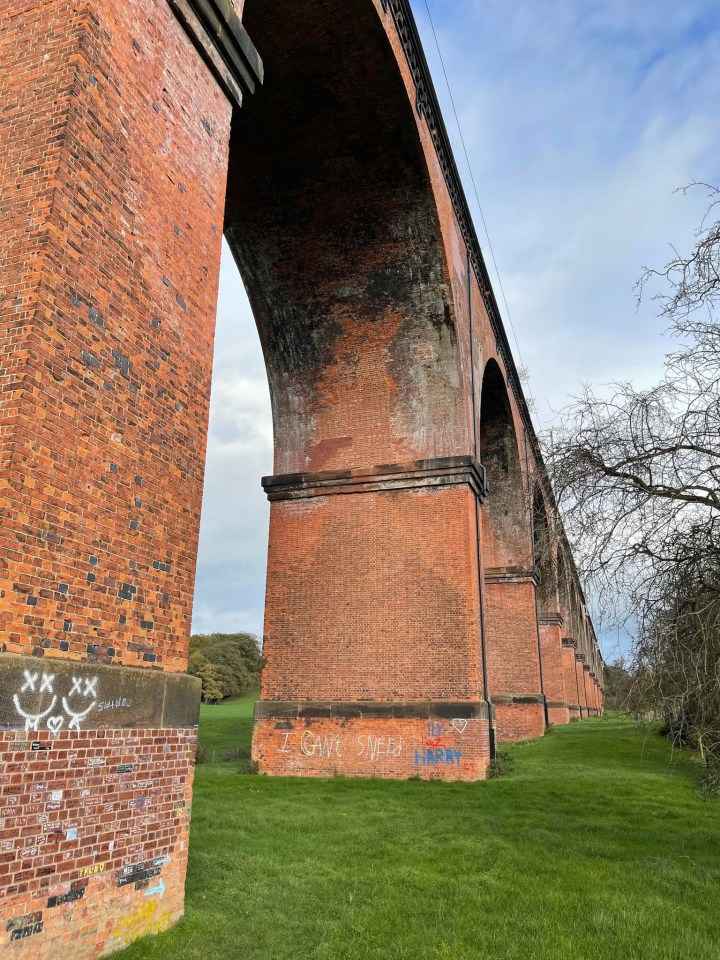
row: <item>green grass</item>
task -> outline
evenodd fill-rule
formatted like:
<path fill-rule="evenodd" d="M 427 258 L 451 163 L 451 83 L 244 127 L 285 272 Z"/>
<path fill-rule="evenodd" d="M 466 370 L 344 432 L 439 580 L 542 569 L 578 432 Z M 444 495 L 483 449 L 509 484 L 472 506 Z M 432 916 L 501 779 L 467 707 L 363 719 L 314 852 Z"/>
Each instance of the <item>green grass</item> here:
<path fill-rule="evenodd" d="M 197 767 L 185 920 L 168 933 L 141 941 L 120 955 L 124 960 L 438 960 L 716 960 L 720 957 L 720 801 L 703 801 L 697 791 L 698 768 L 688 755 L 671 756 L 667 744 L 656 734 L 645 735 L 625 719 L 613 717 L 553 730 L 544 740 L 514 746 L 512 774 L 481 784 L 331 780 L 283 780 L 242 775 L 236 762 Z M 249 743 L 251 698 L 203 710 L 200 736 L 218 750 Z"/>
<path fill-rule="evenodd" d="M 253 707 L 259 696 L 258 691 L 246 696 L 234 698 L 217 705 L 201 705 L 200 740 L 208 749 L 211 764 L 222 762 L 222 757 L 226 750 L 238 747 L 249 748 L 251 744 Z M 202 769 L 198 766 L 198 772 Z"/>

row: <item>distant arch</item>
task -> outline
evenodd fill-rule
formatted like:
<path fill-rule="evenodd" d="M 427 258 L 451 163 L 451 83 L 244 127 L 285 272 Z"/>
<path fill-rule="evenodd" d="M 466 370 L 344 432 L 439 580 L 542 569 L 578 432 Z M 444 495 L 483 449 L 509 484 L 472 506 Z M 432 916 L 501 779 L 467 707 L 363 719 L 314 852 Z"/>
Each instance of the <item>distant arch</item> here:
<path fill-rule="evenodd" d="M 491 358 L 486 365 L 483 378 L 480 408 L 480 457 L 487 473 L 488 495 L 484 508 L 483 543 L 487 567 L 524 568 L 529 562 L 529 536 L 528 513 L 516 433 L 506 383 L 497 361 Z"/>
<path fill-rule="evenodd" d="M 535 488 L 533 496 L 533 558 L 538 584 L 536 594 L 539 617 L 558 613 L 558 594 L 556 546 L 548 516 L 546 502 L 539 484 Z"/>

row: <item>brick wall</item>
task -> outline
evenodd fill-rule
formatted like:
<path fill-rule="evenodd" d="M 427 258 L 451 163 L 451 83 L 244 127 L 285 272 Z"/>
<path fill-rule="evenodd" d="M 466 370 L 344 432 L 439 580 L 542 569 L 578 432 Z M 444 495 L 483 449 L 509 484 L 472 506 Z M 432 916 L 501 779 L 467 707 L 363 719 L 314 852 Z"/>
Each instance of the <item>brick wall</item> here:
<path fill-rule="evenodd" d="M 415 777 L 431 780 L 455 781 L 484 779 L 490 761 L 487 719 L 469 719 L 459 717 L 451 719 L 349 719 L 313 718 L 255 719 L 253 755 L 265 771 L 273 775 L 327 777 L 336 775 L 400 779 Z"/>
<path fill-rule="evenodd" d="M 4 131 L 0 160 L 0 203 L 6 219 L 3 223 L 0 366 L 0 481 L 5 491 L 0 539 L 0 642 L 10 651 L 184 669 L 188 644 L 204 461 L 227 156 L 230 108 L 164 0 L 95 1 L 79 4 L 13 3 L 2 8 Z"/>
<path fill-rule="evenodd" d="M 197 730 L 107 730 L 84 732 L 0 732 L 0 953 L 29 960 L 82 960 L 118 949 L 141 935 L 167 928 L 182 915 L 191 805 L 192 774 Z"/>
<path fill-rule="evenodd" d="M 82 2 L 7 2 L 0 8 L 0 58 L 4 119 L 0 141 L 0 483 L 0 899 L 0 954 L 21 958 L 93 958 L 173 922 L 182 914 L 199 688 L 180 673 L 186 666 L 203 473 L 231 109 L 165 0 L 89 0 Z M 183 712 L 188 703 L 195 718 L 183 723 L 162 711 Z"/>

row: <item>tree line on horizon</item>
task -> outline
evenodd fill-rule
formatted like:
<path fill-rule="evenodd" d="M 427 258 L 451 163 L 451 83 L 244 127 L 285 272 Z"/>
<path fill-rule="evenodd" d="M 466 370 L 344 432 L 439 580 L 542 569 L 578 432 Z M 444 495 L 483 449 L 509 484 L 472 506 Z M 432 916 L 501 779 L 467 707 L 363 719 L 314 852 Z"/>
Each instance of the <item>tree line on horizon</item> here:
<path fill-rule="evenodd" d="M 209 704 L 216 704 L 229 697 L 243 695 L 259 687 L 262 662 L 259 638 L 252 633 L 240 632 L 232 634 L 217 633 L 193 635 L 190 640 L 188 672 L 202 681 L 202 700 Z"/>

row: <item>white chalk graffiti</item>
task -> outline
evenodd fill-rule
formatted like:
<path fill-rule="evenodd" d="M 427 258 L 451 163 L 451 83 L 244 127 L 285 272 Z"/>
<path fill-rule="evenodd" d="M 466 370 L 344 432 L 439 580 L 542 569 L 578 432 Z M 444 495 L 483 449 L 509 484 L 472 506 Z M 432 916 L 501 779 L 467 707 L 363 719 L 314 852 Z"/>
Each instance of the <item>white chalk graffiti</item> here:
<path fill-rule="evenodd" d="M 390 757 L 397 758 L 403 755 L 403 742 L 402 738 L 379 737 L 360 735 L 357 739 L 359 747 L 358 756 L 368 759 L 372 762 L 376 762 L 383 757 Z"/>
<path fill-rule="evenodd" d="M 323 736 L 306 731 L 303 735 L 300 746 L 301 750 L 304 755 L 309 757 L 328 758 L 335 756 L 340 757 L 340 735 L 336 734 L 331 736 Z"/>
<path fill-rule="evenodd" d="M 340 733 L 329 735 L 316 734 L 311 731 L 305 731 L 300 738 L 299 749 L 304 756 L 318 759 L 341 758 L 345 748 L 345 755 L 349 755 L 354 748 L 356 756 L 374 763 L 387 758 L 400 758 L 404 751 L 404 742 L 402 737 L 389 737 L 366 735 L 356 735 L 352 741 L 343 738 Z M 294 752 L 290 732 L 283 732 L 282 741 L 277 750 L 282 754 L 290 754 Z"/>
<path fill-rule="evenodd" d="M 454 719 L 451 723 L 452 728 L 459 734 L 463 735 L 467 729 L 468 723 L 467 719 Z"/>
<path fill-rule="evenodd" d="M 53 689 L 57 675 L 23 670 L 24 681 L 18 693 L 13 694 L 13 702 L 18 715 L 25 721 L 25 731 L 39 730 L 44 720 L 47 728 L 53 736 L 57 736 L 67 717 L 69 729 L 80 731 L 80 726 L 96 705 L 98 677 L 72 677 L 72 684 L 68 695 L 61 698 L 61 702 L 65 715 L 53 713 L 59 700 Z M 20 699 L 25 692 L 53 694 L 50 704 L 44 711 L 34 712 L 24 709 Z M 84 709 L 73 709 L 69 701 L 73 697 L 81 697 L 83 702 L 79 705 Z M 86 705 L 91 697 L 93 701 Z"/>
<path fill-rule="evenodd" d="M 69 696 L 71 696 L 76 693 L 81 694 L 86 697 L 92 696 L 97 697 L 96 689 L 98 678 L 80 678 L 72 677 L 72 685 Z M 82 687 L 84 681 L 84 691 Z"/>

